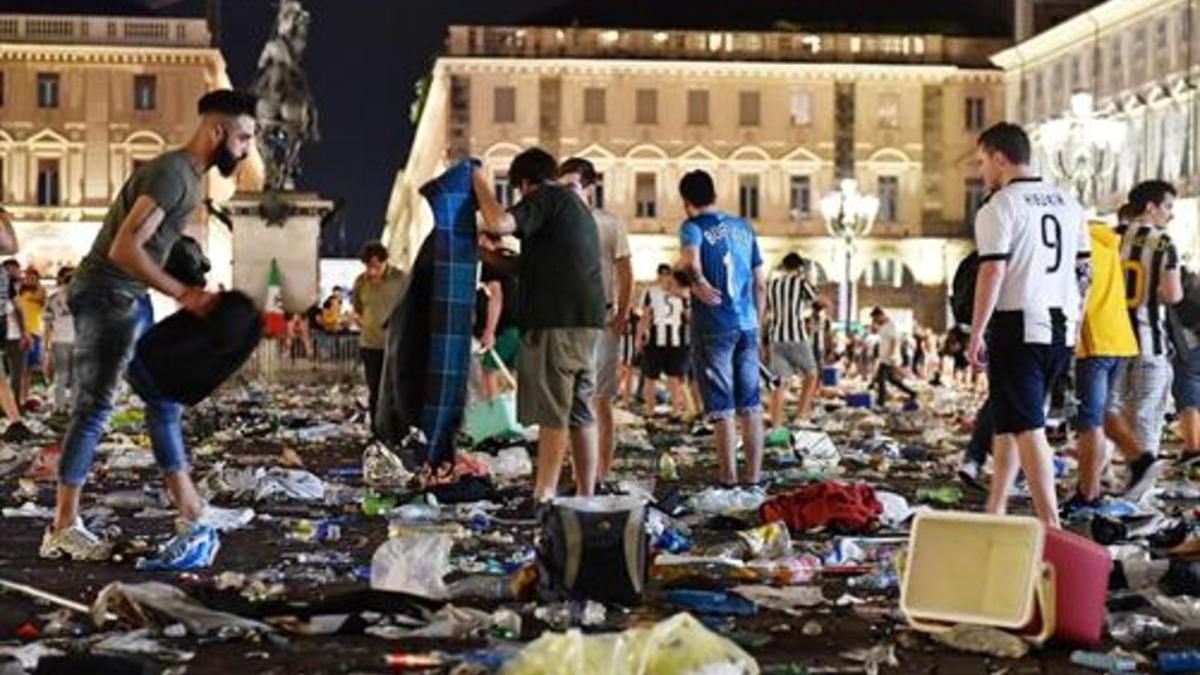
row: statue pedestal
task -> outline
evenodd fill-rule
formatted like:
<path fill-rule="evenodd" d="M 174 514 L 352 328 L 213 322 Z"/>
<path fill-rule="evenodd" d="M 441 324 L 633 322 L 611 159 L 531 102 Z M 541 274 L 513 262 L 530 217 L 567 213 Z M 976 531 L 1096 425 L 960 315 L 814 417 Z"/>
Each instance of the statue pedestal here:
<path fill-rule="evenodd" d="M 248 294 L 261 309 L 266 297 L 271 261 L 275 260 L 280 271 L 282 297 L 285 311 L 302 313 L 319 300 L 319 252 L 321 219 L 333 209 L 333 202 L 321 198 L 315 193 L 289 192 L 275 194 L 238 192 L 225 205 L 232 221 L 232 282 L 234 288 Z"/>

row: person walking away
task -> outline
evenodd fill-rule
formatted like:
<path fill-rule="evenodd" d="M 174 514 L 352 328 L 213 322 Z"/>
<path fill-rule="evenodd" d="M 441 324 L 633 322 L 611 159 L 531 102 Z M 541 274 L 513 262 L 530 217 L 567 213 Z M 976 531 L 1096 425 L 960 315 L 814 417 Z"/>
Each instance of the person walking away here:
<path fill-rule="evenodd" d="M 360 318 L 359 350 L 368 390 L 369 424 L 373 432 L 378 400 L 379 385 L 383 364 L 385 341 L 385 323 L 399 296 L 404 277 L 401 271 L 388 263 L 388 251 L 380 242 L 372 241 L 364 245 L 360 258 L 366 268 L 356 279 L 352 287 L 351 300 L 355 312 Z"/>
<path fill-rule="evenodd" d="M 642 351 L 643 389 L 643 415 L 648 419 L 654 416 L 657 401 L 658 383 L 662 375 L 667 377 L 673 415 L 679 419 L 686 415 L 687 405 L 683 378 L 688 358 L 688 349 L 685 337 L 685 326 L 686 300 L 676 287 L 671 265 L 659 264 L 657 271 L 657 285 L 648 288 L 641 303 L 643 312 L 639 328 L 638 347 Z"/>
<path fill-rule="evenodd" d="M 1045 406 L 1050 388 L 1069 363 L 1090 273 L 1090 242 L 1083 209 L 1073 196 L 1033 175 L 1029 165 L 1031 153 L 1029 139 L 1019 126 L 1001 121 L 983 132 L 977 143 L 983 181 L 994 194 L 976 215 L 975 232 L 980 259 L 967 355 L 974 368 L 988 371 L 989 400 L 996 434 L 993 446 L 994 471 L 986 510 L 1003 515 L 1018 468 L 1024 470 L 1037 518 L 1050 527 L 1059 527 L 1059 520 L 1051 449 L 1045 436 Z"/>
<path fill-rule="evenodd" d="M 879 359 L 874 378 L 878 398 L 877 405 L 885 406 L 888 399 L 887 384 L 892 384 L 908 396 L 910 404 L 915 403 L 918 394 L 905 384 L 900 375 L 899 365 L 900 351 L 900 338 L 894 323 L 881 307 L 874 307 L 871 313 L 872 325 L 878 337 Z"/>
<path fill-rule="evenodd" d="M 153 324 L 149 287 L 175 299 L 186 311 L 205 317 L 216 304 L 216 296 L 198 287 L 189 287 L 165 272 L 162 267 L 200 201 L 204 173 L 214 166 L 225 176 L 233 176 L 239 162 L 248 155 L 255 136 L 255 98 L 232 90 L 217 90 L 204 95 L 197 106 L 201 121 L 185 147 L 165 152 L 136 171 L 124 184 L 107 214 L 90 252 L 84 257 L 73 280 L 68 302 L 74 318 L 76 338 L 74 355 L 75 399 L 62 450 L 53 522 L 45 531 L 39 552 L 42 558 L 103 559 L 110 557 L 113 545 L 89 531 L 79 515 L 80 496 L 113 408 L 118 384 L 134 359 L 136 342 Z M 166 488 L 179 516 L 174 537 L 154 556 L 138 562 L 145 569 L 192 569 L 211 565 L 219 548 L 218 527 L 233 519 L 244 522 L 240 515 L 204 504 L 190 476 L 182 428 L 183 405 L 170 399 L 151 397 L 144 400 L 147 429 L 157 462 L 165 475 Z"/>
<path fill-rule="evenodd" d="M 770 419 L 773 428 L 782 429 L 787 427 L 783 412 L 784 399 L 790 384 L 798 376 L 802 382 L 796 417 L 799 421 L 807 421 L 811 415 L 812 402 L 819 384 L 819 371 L 805 321 L 807 310 L 817 295 L 809 280 L 805 260 L 798 254 L 790 251 L 782 261 L 783 274 L 768 282 L 767 291 L 768 341 L 769 367 L 773 374 L 781 379 L 781 384 L 772 391 L 770 397 Z"/>
<path fill-rule="evenodd" d="M 27 427 L 21 422 L 19 411 L 6 367 L 6 359 L 0 359 L 0 408 L 8 422 L 5 432 L 6 439 L 15 440 L 19 438 L 23 441 L 30 433 Z M 0 322 L 0 339 L 7 343 L 7 337 L 16 333 L 10 331 L 10 322 L 14 321 L 15 310 L 10 307 L 7 294 L 9 288 L 8 265 L 0 265 Z M 12 255 L 18 252 L 19 244 L 9 213 L 0 205 L 0 255 Z"/>
<path fill-rule="evenodd" d="M 73 388 L 72 371 L 72 356 L 75 340 L 74 324 L 68 301 L 70 286 L 74 271 L 72 267 L 62 267 L 57 274 L 57 288 L 48 300 L 45 317 L 46 327 L 46 340 L 49 345 L 46 365 L 48 374 L 53 382 L 53 410 L 56 415 L 63 415 L 68 412 L 69 400 L 69 390 Z"/>
<path fill-rule="evenodd" d="M 24 406 L 24 400 L 21 396 L 24 373 L 27 367 L 31 338 L 27 331 L 21 304 L 18 299 L 22 281 L 22 274 L 19 262 L 14 259 L 8 259 L 3 262 L 6 284 L 2 290 L 4 303 L 7 308 L 6 323 L 5 361 L 8 369 L 9 384 L 14 396 L 16 406 L 20 411 Z"/>
<path fill-rule="evenodd" d="M 498 237 L 513 234 L 521 240 L 519 324 L 523 334 L 517 366 L 519 422 L 540 427 L 533 501 L 538 503 L 554 498 L 569 440 L 575 468 L 576 495 L 593 496 L 597 461 L 595 420 L 592 408 L 595 380 L 595 348 L 606 321 L 599 238 L 592 212 L 573 190 L 556 183 L 557 164 L 553 157 L 537 147 L 518 154 L 510 164 L 508 177 L 521 194 L 521 200 L 507 213 L 496 199 L 489 175 L 477 167 L 472 181 L 484 232 Z"/>
<path fill-rule="evenodd" d="M 680 228 L 681 258 L 677 268 L 690 279 L 694 302 L 692 329 L 694 367 L 706 414 L 713 423 L 719 463 L 718 481 L 728 487 L 738 483 L 733 417 L 740 419 L 745 461 L 744 483 L 760 485 L 763 438 L 759 364 L 759 331 L 765 312 L 765 269 L 754 230 L 748 221 L 731 216 L 717 209 L 715 188 L 711 177 L 701 169 L 687 173 L 680 181 L 679 189 L 688 218 Z"/>
<path fill-rule="evenodd" d="M 42 366 L 44 347 L 44 314 L 48 296 L 46 290 L 42 287 L 40 275 L 35 268 L 29 267 L 24 271 L 17 301 L 24 317 L 26 332 L 29 336 L 29 347 L 24 371 L 21 380 L 19 399 L 24 406 L 29 400 L 34 373 L 42 373 Z"/>

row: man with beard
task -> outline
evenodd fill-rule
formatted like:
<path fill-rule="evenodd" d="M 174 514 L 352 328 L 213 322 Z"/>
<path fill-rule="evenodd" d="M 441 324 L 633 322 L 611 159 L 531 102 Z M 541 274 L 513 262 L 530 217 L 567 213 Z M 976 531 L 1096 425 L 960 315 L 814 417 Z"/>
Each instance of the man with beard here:
<path fill-rule="evenodd" d="M 200 287 L 188 286 L 162 268 L 201 199 L 203 175 L 214 165 L 224 177 L 232 176 L 239 162 L 248 156 L 255 133 L 255 97 L 235 91 L 219 90 L 204 95 L 197 104 L 201 122 L 186 146 L 160 155 L 129 177 L 111 206 L 89 254 L 82 260 L 71 287 L 68 300 L 77 333 L 73 361 L 76 387 L 72 418 L 63 441 L 54 522 L 46 531 L 40 549 L 41 557 L 96 560 L 109 558 L 113 545 L 89 531 L 78 514 L 80 495 L 114 405 L 118 383 L 133 361 L 137 339 L 154 324 L 148 289 L 153 288 L 176 300 L 185 310 L 204 317 L 216 304 L 216 296 Z M 178 511 L 177 534 L 155 557 L 138 563 L 146 569 L 190 569 L 210 565 L 219 546 L 217 527 L 231 519 L 231 512 L 210 507 L 201 499 L 188 473 L 188 459 L 181 430 L 182 404 L 163 397 L 145 394 L 145 419 L 157 462 L 164 473 L 167 490 Z"/>

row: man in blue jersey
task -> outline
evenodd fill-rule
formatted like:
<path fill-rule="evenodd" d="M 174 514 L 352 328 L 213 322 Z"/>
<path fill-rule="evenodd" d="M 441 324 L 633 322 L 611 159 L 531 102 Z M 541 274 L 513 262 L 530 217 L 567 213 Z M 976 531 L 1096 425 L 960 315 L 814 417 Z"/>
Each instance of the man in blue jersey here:
<path fill-rule="evenodd" d="M 692 340 L 695 375 L 707 414 L 714 424 L 721 484 L 731 486 L 738 483 L 735 452 L 733 417 L 736 411 L 741 423 L 746 460 L 745 482 L 756 486 L 760 481 L 763 441 L 759 370 L 758 330 L 765 311 L 765 273 L 754 230 L 746 220 L 728 215 L 716 208 L 714 182 L 705 171 L 695 170 L 682 177 L 679 188 L 689 218 L 681 226 L 681 258 L 678 269 L 690 279 L 693 296 L 698 301 L 693 304 Z"/>

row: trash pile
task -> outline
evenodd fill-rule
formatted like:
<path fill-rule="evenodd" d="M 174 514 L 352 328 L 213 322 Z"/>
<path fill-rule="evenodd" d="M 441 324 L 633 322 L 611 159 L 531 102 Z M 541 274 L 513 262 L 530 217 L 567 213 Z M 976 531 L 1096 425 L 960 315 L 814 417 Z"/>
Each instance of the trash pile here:
<path fill-rule="evenodd" d="M 85 493 L 83 519 L 115 544 L 111 561 L 76 563 L 38 558 L 38 544 L 52 513 L 61 418 L 34 415 L 29 438 L 0 445 L 0 673 L 404 672 L 675 675 L 918 672 L 1055 672 L 1063 670 L 1188 672 L 1200 669 L 1200 475 L 1192 468 L 1176 467 L 1136 503 L 1113 496 L 1049 533 L 1028 516 L 982 516 L 984 494 L 955 477 L 977 403 L 967 392 L 924 388 L 919 409 L 862 407 L 863 382 L 845 380 L 823 391 L 812 423 L 768 434 L 763 485 L 718 488 L 710 425 L 618 413 L 614 494 L 591 498 L 564 496 L 545 508 L 530 504 L 537 429 L 478 440 L 463 434 L 453 482 L 419 491 L 400 449 L 372 443 L 363 417 L 365 393 L 352 387 L 240 385 L 190 410 L 184 419 L 198 487 L 211 503 L 230 510 L 215 565 L 197 570 L 141 571 L 134 565 L 171 534 L 173 512 L 162 488 L 138 407 L 121 403 Z M 1072 484 L 1076 466 L 1070 438 L 1057 439 L 1060 493 Z M 1029 514 L 1032 506 L 1019 490 L 1010 513 Z"/>

